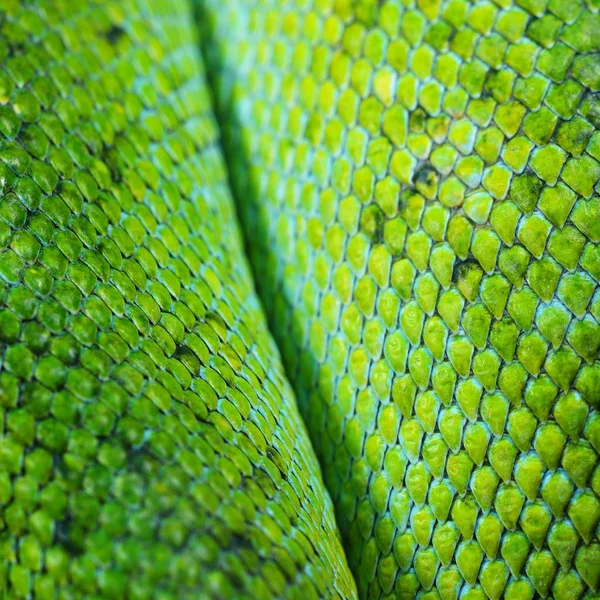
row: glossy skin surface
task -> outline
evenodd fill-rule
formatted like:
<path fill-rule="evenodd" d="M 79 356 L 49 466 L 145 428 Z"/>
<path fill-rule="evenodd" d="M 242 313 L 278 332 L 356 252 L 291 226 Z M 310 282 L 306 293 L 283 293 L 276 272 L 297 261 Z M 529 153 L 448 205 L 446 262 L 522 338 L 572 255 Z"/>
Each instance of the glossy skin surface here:
<path fill-rule="evenodd" d="M 600 248 L 600 94 L 600 17 L 596 0 L 382 0 L 198 0 L 196 4 L 232 185 L 240 210 L 259 292 L 323 469 L 361 598 L 596 598 L 600 584 L 600 465 L 600 362 Z"/>
<path fill-rule="evenodd" d="M 355 593 L 320 472 L 255 293 L 241 244 L 189 7 L 184 1 L 69 2 L 0 2 L 0 510 L 0 595 L 4 598 L 130 598 L 353 598 Z"/>

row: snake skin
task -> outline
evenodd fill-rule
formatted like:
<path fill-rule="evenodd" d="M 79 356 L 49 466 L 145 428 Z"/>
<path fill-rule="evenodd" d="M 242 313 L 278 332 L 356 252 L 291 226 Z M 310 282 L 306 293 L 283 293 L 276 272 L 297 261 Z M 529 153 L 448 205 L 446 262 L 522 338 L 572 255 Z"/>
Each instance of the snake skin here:
<path fill-rule="evenodd" d="M 254 289 L 236 221 L 190 8 L 185 1 L 1 0 L 0 15 L 0 596 L 5 599 L 130 599 L 355 598 L 356 591 L 339 540 L 330 499 Z"/>
<path fill-rule="evenodd" d="M 571 600 L 599 598 L 600 442 L 600 195 L 600 2 L 593 0 L 195 0 L 204 50 L 224 139 L 225 153 L 258 289 L 323 470 L 361 598 L 526 599 L 537 597 Z"/>

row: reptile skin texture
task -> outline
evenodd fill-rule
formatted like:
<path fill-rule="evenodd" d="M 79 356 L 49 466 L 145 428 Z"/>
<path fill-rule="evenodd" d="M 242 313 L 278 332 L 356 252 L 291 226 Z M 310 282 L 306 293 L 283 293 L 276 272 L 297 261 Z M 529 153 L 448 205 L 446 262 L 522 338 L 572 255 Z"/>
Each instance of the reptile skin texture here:
<path fill-rule="evenodd" d="M 600 441 L 600 196 L 600 2 L 591 0 L 196 0 L 197 18 L 223 139 L 230 180 L 239 209 L 258 290 L 324 473 L 360 598 L 591 600 L 599 597 Z"/>
<path fill-rule="evenodd" d="M 0 596 L 5 600 L 131 599 L 354 598 L 356 594 L 315 456 L 255 292 L 237 225 L 190 7 L 185 1 L 0 0 Z"/>

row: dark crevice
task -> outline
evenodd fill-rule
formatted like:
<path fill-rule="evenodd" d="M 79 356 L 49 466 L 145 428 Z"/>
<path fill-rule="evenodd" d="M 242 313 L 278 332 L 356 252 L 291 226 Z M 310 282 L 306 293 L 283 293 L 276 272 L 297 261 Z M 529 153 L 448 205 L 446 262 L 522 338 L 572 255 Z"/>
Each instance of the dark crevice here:
<path fill-rule="evenodd" d="M 259 207 L 261 199 L 248 177 L 250 158 L 240 138 L 241 124 L 236 114 L 229 91 L 234 82 L 234 74 L 229 72 L 210 24 L 211 18 L 204 0 L 192 0 L 193 11 L 199 34 L 199 44 L 213 109 L 219 131 L 228 183 L 234 202 L 246 257 L 250 266 L 254 286 L 268 323 L 269 331 L 278 347 L 284 372 L 294 391 L 298 409 L 308 432 L 320 469 L 319 475 L 326 492 L 330 493 L 323 456 L 319 451 L 321 444 L 320 436 L 310 426 L 307 403 L 308 391 L 316 381 L 319 365 L 316 357 L 304 353 L 300 361 L 296 346 L 286 344 L 286 339 L 294 335 L 297 326 L 291 321 L 284 330 L 275 317 L 273 308 L 281 303 L 289 306 L 289 301 L 273 281 L 271 273 L 261 271 L 259 261 L 270 246 L 269 215 L 249 207 Z M 340 513 L 340 503 L 333 501 L 333 505 L 337 531 L 341 533 L 343 551 L 347 561 L 350 549 L 341 524 L 347 516 Z M 377 240 L 382 236 L 383 220 L 372 214 L 373 235 Z M 301 360 L 310 362 L 309 366 L 301 364 Z"/>

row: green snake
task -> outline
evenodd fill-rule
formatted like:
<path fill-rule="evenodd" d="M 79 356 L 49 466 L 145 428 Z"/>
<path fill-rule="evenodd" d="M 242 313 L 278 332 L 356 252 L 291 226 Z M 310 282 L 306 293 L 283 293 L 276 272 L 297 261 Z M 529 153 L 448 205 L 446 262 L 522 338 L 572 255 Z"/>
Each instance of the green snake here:
<path fill-rule="evenodd" d="M 8 599 L 291 599 L 594 600 L 600 593 L 600 7 L 597 0 L 255 0 L 3 0 L 0 7 L 0 597 Z"/>

